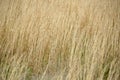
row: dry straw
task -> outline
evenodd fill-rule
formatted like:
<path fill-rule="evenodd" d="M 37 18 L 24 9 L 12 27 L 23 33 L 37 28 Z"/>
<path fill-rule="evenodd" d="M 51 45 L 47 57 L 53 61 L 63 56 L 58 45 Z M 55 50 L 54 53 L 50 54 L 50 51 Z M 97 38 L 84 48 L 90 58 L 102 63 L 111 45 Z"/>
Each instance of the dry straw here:
<path fill-rule="evenodd" d="M 0 80 L 120 80 L 120 0 L 0 0 Z"/>

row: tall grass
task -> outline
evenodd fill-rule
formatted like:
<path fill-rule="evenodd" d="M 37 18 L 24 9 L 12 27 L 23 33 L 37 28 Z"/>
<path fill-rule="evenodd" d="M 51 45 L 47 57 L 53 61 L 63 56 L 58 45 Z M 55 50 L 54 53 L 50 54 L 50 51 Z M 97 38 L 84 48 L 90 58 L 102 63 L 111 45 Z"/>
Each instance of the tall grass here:
<path fill-rule="evenodd" d="M 120 80 L 120 0 L 0 0 L 0 80 Z"/>

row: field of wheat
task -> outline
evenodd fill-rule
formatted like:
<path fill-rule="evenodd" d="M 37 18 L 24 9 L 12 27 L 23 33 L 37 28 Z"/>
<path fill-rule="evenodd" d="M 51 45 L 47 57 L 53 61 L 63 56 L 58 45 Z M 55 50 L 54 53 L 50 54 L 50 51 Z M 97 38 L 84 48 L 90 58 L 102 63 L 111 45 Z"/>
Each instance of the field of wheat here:
<path fill-rule="evenodd" d="M 120 0 L 0 0 L 0 80 L 120 80 Z"/>

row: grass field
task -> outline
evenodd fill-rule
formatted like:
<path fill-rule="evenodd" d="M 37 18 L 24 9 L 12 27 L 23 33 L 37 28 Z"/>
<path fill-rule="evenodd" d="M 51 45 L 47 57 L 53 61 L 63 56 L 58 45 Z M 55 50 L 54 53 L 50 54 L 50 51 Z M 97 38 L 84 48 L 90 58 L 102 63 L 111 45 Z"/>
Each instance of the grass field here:
<path fill-rule="evenodd" d="M 0 80 L 120 80 L 120 0 L 0 0 Z"/>

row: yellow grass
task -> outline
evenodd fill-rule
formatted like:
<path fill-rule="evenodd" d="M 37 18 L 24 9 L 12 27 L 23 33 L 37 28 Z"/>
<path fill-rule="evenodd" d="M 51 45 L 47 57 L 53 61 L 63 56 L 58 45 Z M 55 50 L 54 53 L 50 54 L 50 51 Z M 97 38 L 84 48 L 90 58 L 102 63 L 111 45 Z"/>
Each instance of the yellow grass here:
<path fill-rule="evenodd" d="M 120 80 L 120 0 L 0 0 L 0 80 Z"/>

